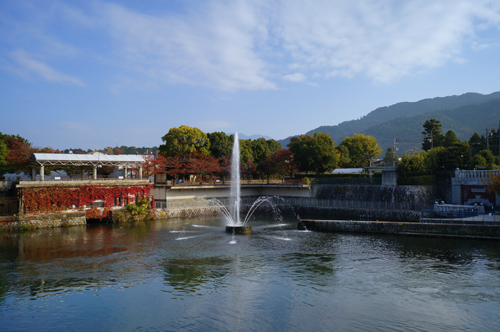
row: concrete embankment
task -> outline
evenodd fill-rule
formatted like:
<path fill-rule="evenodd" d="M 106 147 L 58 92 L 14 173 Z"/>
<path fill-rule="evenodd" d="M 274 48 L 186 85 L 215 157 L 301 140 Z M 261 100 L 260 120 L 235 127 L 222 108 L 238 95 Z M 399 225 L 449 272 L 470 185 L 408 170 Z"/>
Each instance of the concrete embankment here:
<path fill-rule="evenodd" d="M 300 206 L 293 206 L 293 210 L 301 216 L 306 216 L 307 219 L 331 219 L 354 220 L 375 220 L 398 221 L 418 221 L 421 215 L 421 211 L 409 210 L 383 209 L 344 208 L 328 207 Z"/>
<path fill-rule="evenodd" d="M 85 211 L 79 211 L 77 212 L 59 213 L 55 214 L 33 215 L 28 215 L 16 216 L 0 220 L 0 231 L 9 231 L 30 230 L 48 228 L 74 226 L 79 226 L 86 225 Z"/>
<path fill-rule="evenodd" d="M 213 206 L 204 206 L 200 207 L 188 207 L 178 208 L 160 209 L 156 209 L 155 213 L 156 217 L 161 218 L 189 218 L 211 216 L 216 216 L 220 215 L 220 208 Z"/>
<path fill-rule="evenodd" d="M 424 222 L 399 222 L 377 221 L 354 221 L 332 220 L 319 220 L 303 219 L 299 223 L 297 228 L 325 232 L 343 232 L 366 233 L 380 233 L 402 235 L 412 235 L 442 237 L 459 237 L 468 238 L 468 237 L 500 240 L 500 223 L 457 223 L 452 220 L 445 222 L 434 222 L 430 221 Z"/>

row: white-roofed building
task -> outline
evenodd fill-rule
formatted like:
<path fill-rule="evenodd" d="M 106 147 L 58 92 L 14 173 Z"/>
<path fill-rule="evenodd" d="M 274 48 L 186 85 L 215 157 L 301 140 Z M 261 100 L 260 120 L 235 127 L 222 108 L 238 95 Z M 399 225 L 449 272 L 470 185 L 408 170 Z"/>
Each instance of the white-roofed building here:
<path fill-rule="evenodd" d="M 44 170 L 45 166 L 64 166 L 87 167 L 93 167 L 93 178 L 97 179 L 97 167 L 110 166 L 124 169 L 124 177 L 127 178 L 127 169 L 132 167 L 139 169 L 139 179 L 142 179 L 142 165 L 145 161 L 143 157 L 139 155 L 109 155 L 99 154 L 95 155 L 89 154 L 67 154 L 45 153 L 34 153 L 30 156 L 29 161 L 40 167 L 40 180 L 44 182 Z M 34 165 L 31 178 L 36 179 L 36 168 Z"/>

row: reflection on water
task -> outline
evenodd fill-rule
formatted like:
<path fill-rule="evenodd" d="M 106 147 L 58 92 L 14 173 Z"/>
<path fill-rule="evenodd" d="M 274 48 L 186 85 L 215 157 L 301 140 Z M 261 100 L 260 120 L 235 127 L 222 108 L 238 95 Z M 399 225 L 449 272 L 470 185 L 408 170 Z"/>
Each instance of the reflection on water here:
<path fill-rule="evenodd" d="M 409 237 L 320 233 L 295 230 L 296 223 L 252 222 L 252 235 L 235 236 L 225 232 L 223 219 L 202 219 L 192 220 L 170 219 L 140 224 L 63 228 L 20 234 L 0 234 L 0 319 L 2 331 L 19 330 L 68 330 L 253 331 L 330 331 L 334 330 L 355 331 L 443 331 L 458 330 L 499 331 L 500 327 L 500 248 L 499 242 Z"/>

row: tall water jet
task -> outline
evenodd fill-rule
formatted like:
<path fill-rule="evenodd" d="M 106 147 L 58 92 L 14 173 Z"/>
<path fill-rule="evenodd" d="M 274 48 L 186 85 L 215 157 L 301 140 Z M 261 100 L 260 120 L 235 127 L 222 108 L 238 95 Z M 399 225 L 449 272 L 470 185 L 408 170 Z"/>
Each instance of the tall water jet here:
<path fill-rule="evenodd" d="M 231 213 L 232 219 L 235 225 L 241 224 L 240 217 L 240 200 L 241 196 L 240 181 L 240 159 L 239 142 L 238 133 L 236 132 L 234 136 L 234 140 L 232 153 L 231 168 L 231 189 L 230 194 L 231 206 Z"/>
<path fill-rule="evenodd" d="M 231 180 L 230 201 L 231 199 L 230 214 L 231 218 L 229 220 L 233 222 L 226 226 L 226 232 L 237 234 L 246 234 L 251 232 L 251 226 L 242 224 L 240 220 L 240 206 L 241 198 L 240 175 L 240 162 L 239 139 L 238 134 L 236 131 L 234 138 L 233 148 L 232 152 L 231 169 Z"/>

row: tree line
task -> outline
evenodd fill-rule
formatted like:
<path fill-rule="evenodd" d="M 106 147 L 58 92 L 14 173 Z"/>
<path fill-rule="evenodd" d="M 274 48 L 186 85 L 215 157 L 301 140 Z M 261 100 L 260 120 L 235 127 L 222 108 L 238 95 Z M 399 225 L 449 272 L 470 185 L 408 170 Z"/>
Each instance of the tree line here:
<path fill-rule="evenodd" d="M 475 133 L 466 141 L 459 140 L 453 130 L 449 130 L 443 135 L 440 121 L 435 119 L 430 119 L 424 122 L 422 134 L 424 137 L 422 143 L 422 151 L 416 152 L 412 154 L 406 153 L 401 159 L 398 165 L 398 170 L 403 179 L 412 177 L 433 176 L 443 175 L 447 172 L 453 171 L 457 169 L 498 169 L 498 149 L 499 139 L 498 132 L 493 129 L 489 131 L 487 136 Z"/>
<path fill-rule="evenodd" d="M 311 135 L 302 135 L 292 138 L 287 147 L 283 148 L 280 143 L 272 139 L 240 139 L 241 176 L 248 179 L 266 179 L 292 177 L 296 171 L 320 173 L 330 172 L 339 167 L 361 167 L 370 164 L 372 159 L 378 156 L 382 151 L 374 137 L 360 134 L 345 138 L 338 146 L 326 133 L 315 133 Z M 147 148 L 139 148 L 122 146 L 113 148 L 108 147 L 99 151 L 109 154 L 151 154 L 143 168 L 143 173 L 147 176 L 158 174 L 165 174 L 171 179 L 175 180 L 185 178 L 190 175 L 196 175 L 200 181 L 211 181 L 218 178 L 223 179 L 228 175 L 234 136 L 221 132 L 205 133 L 197 128 L 183 125 L 170 129 L 162 138 L 163 143 L 159 147 Z M 7 173 L 31 172 L 31 167 L 28 163 L 29 156 L 35 152 L 58 153 L 67 153 L 71 152 L 76 154 L 94 152 L 93 150 L 71 149 L 61 151 L 48 148 L 39 149 L 33 147 L 29 141 L 17 135 L 5 135 L 0 133 L 0 174 Z M 59 168 L 65 170 L 70 176 L 82 171 L 69 167 Z M 113 168 L 103 167 L 98 169 L 99 174 L 106 175 L 112 172 Z M 45 171 L 49 174 L 55 167 L 46 167 Z"/>
<path fill-rule="evenodd" d="M 346 137 L 338 147 L 328 134 L 322 133 L 315 133 L 311 135 L 303 135 L 292 138 L 286 149 L 280 143 L 272 139 L 259 138 L 254 140 L 248 139 L 239 139 L 241 175 L 247 179 L 266 179 L 292 177 L 296 171 L 318 173 L 329 172 L 339 167 L 359 167 L 370 164 L 371 159 L 379 155 L 382 151 L 374 137 L 360 134 L 356 134 L 352 137 Z M 151 174 L 153 172 L 164 174 L 175 180 L 190 175 L 197 175 L 198 179 L 210 181 L 214 178 L 224 178 L 229 174 L 230 160 L 235 135 L 228 135 L 223 132 L 204 133 L 200 129 L 182 125 L 183 126 L 171 128 L 167 134 L 162 137 L 164 144 L 160 145 L 158 157 L 154 160 L 150 160 L 147 172 Z"/>
<path fill-rule="evenodd" d="M 312 135 L 293 136 L 285 149 L 274 139 L 240 139 L 240 161 L 242 178 L 251 179 L 281 179 L 287 177 L 293 177 L 296 172 L 311 173 L 321 173 L 330 172 L 337 168 L 353 168 L 370 166 L 373 159 L 379 156 L 382 150 L 373 136 L 358 134 L 346 137 L 337 146 L 328 134 L 319 132 Z M 123 146 L 114 148 L 108 147 L 100 151 L 110 154 L 151 154 L 143 168 L 143 175 L 165 174 L 169 179 L 177 180 L 195 175 L 199 181 L 212 181 L 216 179 L 225 179 L 229 173 L 234 136 L 221 132 L 205 133 L 197 128 L 184 125 L 172 128 L 161 138 L 163 143 L 159 147 L 141 148 Z M 406 153 L 400 160 L 390 148 L 386 154 L 387 164 L 392 164 L 392 160 L 398 161 L 398 171 L 403 178 L 418 176 L 435 175 L 442 171 L 451 171 L 457 169 L 496 168 L 498 149 L 498 132 L 493 130 L 486 136 L 475 133 L 468 141 L 460 141 L 451 129 L 443 135 L 440 121 L 431 118 L 423 124 L 422 152 Z M 8 135 L 0 133 L 0 174 L 25 172 L 29 174 L 32 169 L 27 160 L 33 152 L 60 153 L 69 152 L 69 149 L 64 151 L 54 150 L 47 147 L 42 149 L 34 148 L 29 141 L 17 135 Z M 102 167 L 98 171 L 104 175 L 111 173 L 114 169 Z M 63 169 L 71 176 L 79 171 L 68 167 Z M 90 152 L 79 149 L 71 149 L 74 154 Z M 51 172 L 52 168 L 46 166 L 46 172 Z"/>

